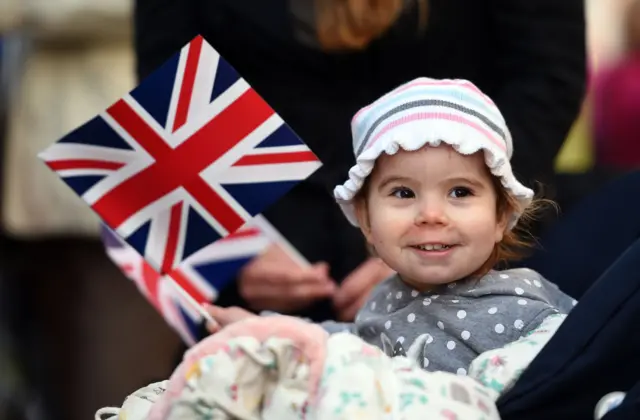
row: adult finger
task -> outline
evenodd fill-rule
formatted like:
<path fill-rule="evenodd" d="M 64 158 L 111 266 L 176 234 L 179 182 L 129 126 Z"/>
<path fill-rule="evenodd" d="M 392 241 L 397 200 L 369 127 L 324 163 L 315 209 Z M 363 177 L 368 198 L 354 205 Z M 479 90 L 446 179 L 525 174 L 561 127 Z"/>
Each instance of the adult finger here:
<path fill-rule="evenodd" d="M 214 322 L 212 323 L 211 321 L 207 321 L 205 326 L 207 331 L 210 333 L 208 334 L 214 334 L 220 331 L 222 328 L 220 325 L 220 324 Z"/>
<path fill-rule="evenodd" d="M 308 299 L 328 298 L 333 296 L 337 289 L 337 285 L 330 281 L 323 281 L 321 282 L 305 282 L 293 283 L 289 289 L 290 291 L 289 295 L 293 298 Z"/>
<path fill-rule="evenodd" d="M 256 294 L 262 295 L 269 294 L 269 295 L 282 293 L 281 289 L 304 283 L 317 284 L 336 284 L 329 276 L 329 271 L 328 264 L 324 263 L 318 263 L 308 268 L 295 267 L 294 269 L 287 269 L 286 267 L 270 265 L 270 264 L 265 265 L 262 270 L 244 273 L 239 282 L 240 292 L 245 299 L 250 299 Z"/>
<path fill-rule="evenodd" d="M 255 315 L 250 312 L 238 307 L 231 307 L 225 308 L 215 305 L 205 304 L 204 308 L 218 324 L 222 327 Z"/>
<path fill-rule="evenodd" d="M 336 293 L 334 299 L 334 306 L 340 311 L 345 309 L 352 304 L 364 294 L 367 292 L 371 282 L 370 278 L 371 274 L 366 267 L 361 267 L 352 272 L 344 281 Z"/>
<path fill-rule="evenodd" d="M 319 278 L 329 280 L 333 282 L 335 282 L 333 280 L 330 276 L 330 267 L 328 263 L 324 262 L 320 262 L 313 264 L 311 267 L 311 272 L 314 276 L 318 276 Z"/>
<path fill-rule="evenodd" d="M 264 283 L 260 284 L 258 283 L 244 291 L 243 297 L 248 300 L 275 300 L 302 299 L 315 300 L 315 299 L 332 297 L 338 287 L 334 283 L 327 281 L 308 280 L 306 281 L 302 280 L 295 282 L 285 282 L 273 284 Z"/>
<path fill-rule="evenodd" d="M 367 301 L 368 297 L 368 294 L 364 294 L 358 299 L 349 305 L 344 309 L 338 312 L 338 320 L 344 322 L 353 322 L 357 314 Z"/>
<path fill-rule="evenodd" d="M 353 304 L 360 299 L 366 299 L 373 287 L 383 280 L 392 275 L 393 271 L 385 264 L 380 260 L 376 258 L 371 258 L 362 264 L 346 277 L 336 294 L 334 300 L 334 306 L 339 310 L 344 310 L 349 306 Z"/>
<path fill-rule="evenodd" d="M 329 282 L 334 283 L 329 274 L 329 267 L 327 263 L 321 262 L 308 267 L 301 267 L 296 265 L 295 267 L 289 267 L 273 263 L 266 264 L 259 274 L 261 278 L 261 283 L 267 283 L 276 286 L 284 284 L 299 283 L 324 283 Z"/>

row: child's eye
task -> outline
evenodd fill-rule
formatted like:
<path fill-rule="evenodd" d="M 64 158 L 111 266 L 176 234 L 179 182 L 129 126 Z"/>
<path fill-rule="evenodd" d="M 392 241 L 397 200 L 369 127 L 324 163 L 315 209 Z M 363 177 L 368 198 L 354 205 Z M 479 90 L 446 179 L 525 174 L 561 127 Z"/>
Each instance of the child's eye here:
<path fill-rule="evenodd" d="M 473 195 L 472 191 L 469 188 L 465 187 L 454 187 L 450 192 L 450 197 L 455 198 L 464 198 Z"/>
<path fill-rule="evenodd" d="M 391 195 L 397 198 L 403 199 L 407 199 L 414 198 L 415 196 L 414 192 L 410 189 L 405 187 L 397 187 L 392 190 Z"/>

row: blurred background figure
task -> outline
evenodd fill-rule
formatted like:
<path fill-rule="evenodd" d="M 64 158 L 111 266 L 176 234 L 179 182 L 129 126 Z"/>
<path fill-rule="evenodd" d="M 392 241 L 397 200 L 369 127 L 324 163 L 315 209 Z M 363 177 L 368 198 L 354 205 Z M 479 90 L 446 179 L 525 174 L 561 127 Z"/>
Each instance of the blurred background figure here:
<path fill-rule="evenodd" d="M 17 357 L 17 347 L 15 342 L 14 325 L 11 316 L 13 312 L 8 300 L 12 294 L 7 282 L 3 280 L 4 272 L 0 268 L 0 415 L 0 419 L 13 420 L 25 419 L 31 407 L 36 405 L 29 401 L 35 399 L 33 395 L 29 396 L 29 390 L 24 382 L 24 378 L 18 368 Z M 8 81 L 6 76 L 10 71 L 9 66 L 14 63 L 11 45 L 7 46 L 7 38 L 0 33 L 0 145 L 3 141 L 6 128 L 6 115 L 8 99 Z M 17 20 L 15 14 L 17 10 L 16 4 L 8 4 L 8 10 L 0 19 L 0 27 L 5 28 L 11 27 Z M 0 235 L 0 256 L 7 252 L 6 241 Z M 0 149 L 0 159 L 2 159 L 2 149 Z"/>
<path fill-rule="evenodd" d="M 132 388 L 169 373 L 178 340 L 141 296 L 108 259 L 98 238 L 99 226 L 97 216 L 36 157 L 37 153 L 68 132 L 96 115 L 134 86 L 133 57 L 131 46 L 131 3 L 127 0 L 77 0 L 43 1 L 3 0 L 0 4 L 0 29 L 3 41 L 2 83 L 3 111 L 2 143 L 3 155 L 0 174 L 2 246 L 0 259 L 0 419 L 11 419 L 91 419 L 96 408 L 108 401 L 119 401 Z"/>
<path fill-rule="evenodd" d="M 595 161 L 598 166 L 615 173 L 624 172 L 640 168 L 640 1 L 634 0 L 627 6 L 623 23 L 624 49 L 621 57 L 597 75 L 594 84 L 593 109 L 593 120 L 592 124 L 595 144 Z"/>
<path fill-rule="evenodd" d="M 633 168 L 629 161 L 637 160 L 637 137 L 633 128 L 639 122 L 631 116 L 638 107 L 637 91 L 638 79 L 637 65 L 638 59 L 638 8 L 636 0 L 613 0 L 605 2 L 597 0 L 585 0 L 588 24 L 589 72 L 587 95 L 579 117 L 576 121 L 555 162 L 557 198 L 561 209 L 564 214 L 584 198 L 621 174 Z"/>

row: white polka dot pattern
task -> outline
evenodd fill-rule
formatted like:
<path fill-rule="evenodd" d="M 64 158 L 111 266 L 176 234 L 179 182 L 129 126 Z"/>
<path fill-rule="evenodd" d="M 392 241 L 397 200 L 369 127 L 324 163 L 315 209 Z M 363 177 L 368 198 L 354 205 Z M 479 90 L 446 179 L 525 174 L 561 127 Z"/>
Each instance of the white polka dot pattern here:
<path fill-rule="evenodd" d="M 405 356 L 416 361 L 429 370 L 442 370 L 465 375 L 470 364 L 482 349 L 495 349 L 503 347 L 528 333 L 528 325 L 539 325 L 544 316 L 555 313 L 567 313 L 575 302 L 531 270 L 510 270 L 503 272 L 494 272 L 479 281 L 469 282 L 462 281 L 436 287 L 433 294 L 402 285 L 384 288 L 384 284 L 375 292 L 357 315 L 356 329 L 366 342 L 379 346 L 390 356 Z M 561 302 L 563 306 L 553 307 L 550 302 Z"/>

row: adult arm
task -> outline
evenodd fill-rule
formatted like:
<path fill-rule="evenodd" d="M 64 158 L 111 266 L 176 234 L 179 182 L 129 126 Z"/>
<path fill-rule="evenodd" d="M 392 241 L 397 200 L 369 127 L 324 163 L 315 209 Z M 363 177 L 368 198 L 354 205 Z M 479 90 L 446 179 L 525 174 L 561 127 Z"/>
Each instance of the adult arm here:
<path fill-rule="evenodd" d="M 191 40 L 201 32 L 197 18 L 196 2 L 192 0 L 134 0 L 134 47 L 136 63 L 136 74 L 139 81 L 143 79 L 159 67 Z"/>
<path fill-rule="evenodd" d="M 587 63 L 584 0 L 492 0 L 492 12 L 493 26 L 496 30 L 496 62 L 493 73 L 498 88 L 493 98 L 503 113 L 512 133 L 515 151 L 512 164 L 516 173 L 529 185 L 535 179 L 546 183 L 552 175 L 554 160 L 579 112 L 585 91 Z"/>

